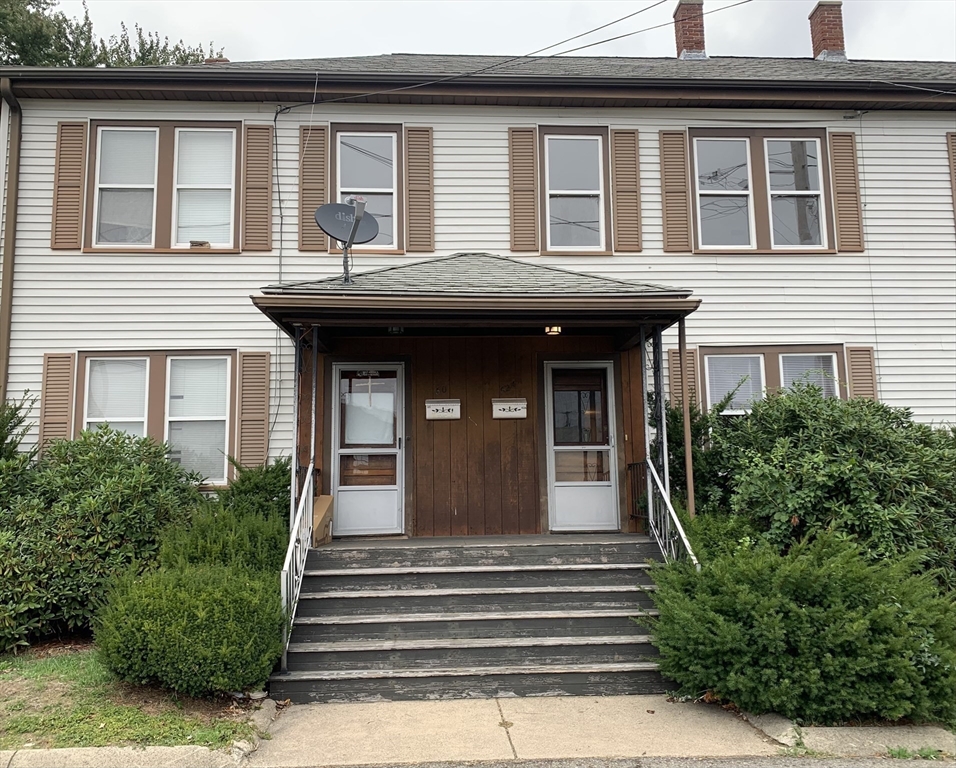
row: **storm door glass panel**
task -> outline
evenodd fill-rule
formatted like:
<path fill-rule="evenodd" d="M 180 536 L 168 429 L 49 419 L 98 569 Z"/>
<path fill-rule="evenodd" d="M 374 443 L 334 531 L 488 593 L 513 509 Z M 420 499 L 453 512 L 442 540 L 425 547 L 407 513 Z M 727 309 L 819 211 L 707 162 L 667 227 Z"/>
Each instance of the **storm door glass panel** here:
<path fill-rule="evenodd" d="M 176 226 L 175 241 L 177 245 L 189 246 L 191 242 L 206 243 L 212 246 L 232 246 L 233 236 L 235 130 L 196 130 L 177 129 L 176 188 Z"/>
<path fill-rule="evenodd" d="M 340 448 L 346 449 L 361 448 L 384 448 L 397 446 L 396 433 L 398 378 L 398 372 L 394 370 L 361 370 L 357 371 L 342 371 L 339 386 L 339 393 L 341 413 Z"/>
<path fill-rule="evenodd" d="M 602 193 L 602 138 L 597 136 L 558 137 L 550 136 L 546 138 L 547 166 L 548 244 L 549 248 L 603 248 Z"/>
<path fill-rule="evenodd" d="M 606 378 L 604 370 L 573 369 L 554 369 L 553 374 L 553 429 L 555 446 L 608 445 L 608 420 Z"/>
<path fill-rule="evenodd" d="M 126 359 L 108 358 L 104 359 L 91 359 L 88 363 L 85 429 L 94 429 L 103 423 L 116 430 L 139 436 L 145 436 L 146 393 L 148 362 L 145 358 Z"/>
<path fill-rule="evenodd" d="M 724 415 L 736 415 L 746 413 L 753 403 L 763 399 L 764 381 L 762 355 L 721 355 L 706 357 L 706 368 L 708 392 L 708 401 L 713 407 L 736 388 L 736 392 L 724 411 Z"/>
<path fill-rule="evenodd" d="M 766 144 L 772 226 L 772 240 L 774 247 L 818 247 L 823 245 L 823 226 L 821 218 L 822 196 L 820 165 L 820 143 L 816 140 L 768 140 Z"/>
<path fill-rule="evenodd" d="M 379 235 L 366 245 L 395 247 L 395 222 L 397 218 L 396 193 L 397 182 L 395 160 L 397 152 L 396 134 L 350 133 L 338 133 L 337 137 L 338 145 L 337 150 L 338 187 L 341 203 L 354 194 L 365 197 L 367 202 L 366 211 L 373 214 L 379 225 Z"/>
<path fill-rule="evenodd" d="M 834 354 L 780 354 L 781 380 L 783 387 L 791 387 L 794 383 L 811 384 L 819 387 L 825 397 L 837 397 L 837 384 L 835 358 Z"/>
<path fill-rule="evenodd" d="M 171 447 L 170 459 L 180 463 L 186 470 L 200 473 L 208 482 L 224 482 L 226 477 L 229 358 L 183 357 L 169 359 L 168 378 L 167 439 Z"/>
<path fill-rule="evenodd" d="M 95 244 L 100 245 L 151 245 L 153 240 L 158 132 L 154 129 L 134 129 L 100 128 L 99 133 L 97 176 Z"/>
<path fill-rule="evenodd" d="M 748 139 L 695 139 L 696 180 L 700 245 L 704 247 L 729 246 L 751 247 L 752 243 L 752 204 Z"/>

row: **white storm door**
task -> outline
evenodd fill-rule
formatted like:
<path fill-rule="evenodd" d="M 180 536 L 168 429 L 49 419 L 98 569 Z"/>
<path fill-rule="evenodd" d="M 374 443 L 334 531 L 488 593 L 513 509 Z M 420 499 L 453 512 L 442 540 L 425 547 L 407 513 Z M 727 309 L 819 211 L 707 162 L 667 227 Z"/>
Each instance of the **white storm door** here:
<path fill-rule="evenodd" d="M 611 384 L 613 367 L 611 362 L 563 363 L 545 363 L 550 531 L 603 531 L 620 529 L 614 432 L 615 419 Z"/>
<path fill-rule="evenodd" d="M 332 534 L 336 536 L 395 534 L 404 532 L 403 501 L 403 366 L 399 364 L 336 364 L 333 369 L 335 393 L 333 399 L 333 476 L 332 491 L 334 498 Z"/>

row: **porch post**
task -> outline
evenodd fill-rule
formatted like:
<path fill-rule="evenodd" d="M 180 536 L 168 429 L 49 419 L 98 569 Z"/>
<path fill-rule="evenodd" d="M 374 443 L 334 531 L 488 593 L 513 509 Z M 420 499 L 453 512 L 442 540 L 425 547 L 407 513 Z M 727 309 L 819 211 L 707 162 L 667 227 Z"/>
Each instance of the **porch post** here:
<path fill-rule="evenodd" d="M 681 394 L 683 418 L 683 435 L 685 458 L 685 465 L 687 504 L 687 511 L 692 520 L 695 516 L 695 504 L 692 449 L 692 439 L 690 419 L 690 408 L 687 375 L 685 359 L 686 353 L 686 338 L 685 319 L 683 315 L 679 320 L 678 326 L 679 342 L 679 364 L 681 379 Z"/>
<path fill-rule="evenodd" d="M 302 366 L 301 343 L 304 332 L 300 327 L 296 325 L 294 336 L 293 407 L 292 440 L 291 482 L 289 527 L 291 536 L 295 534 L 292 532 L 297 508 L 298 496 L 299 453 L 298 438 L 298 428 L 300 413 L 300 394 Z"/>
<path fill-rule="evenodd" d="M 658 465 L 662 471 L 662 480 L 665 492 L 669 498 L 670 494 L 665 401 L 663 395 L 663 347 L 661 326 L 657 325 L 654 329 L 653 338 L 653 349 L 654 385 L 655 395 L 654 402 L 656 423 L 656 436 L 658 444 Z"/>
<path fill-rule="evenodd" d="M 315 473 L 316 445 L 317 403 L 318 351 L 318 330 L 317 326 L 313 326 L 311 343 L 312 349 L 312 369 L 311 392 L 311 422 L 310 445 L 310 462 L 309 473 Z"/>
<path fill-rule="evenodd" d="M 653 496 L 651 489 L 653 488 L 651 474 L 649 467 L 653 459 L 650 452 L 650 441 L 649 392 L 647 370 L 647 339 L 643 325 L 640 332 L 640 349 L 641 379 L 643 392 L 642 407 L 644 443 L 645 469 L 645 480 L 647 511 L 649 527 L 653 525 L 653 509 L 652 502 Z"/>

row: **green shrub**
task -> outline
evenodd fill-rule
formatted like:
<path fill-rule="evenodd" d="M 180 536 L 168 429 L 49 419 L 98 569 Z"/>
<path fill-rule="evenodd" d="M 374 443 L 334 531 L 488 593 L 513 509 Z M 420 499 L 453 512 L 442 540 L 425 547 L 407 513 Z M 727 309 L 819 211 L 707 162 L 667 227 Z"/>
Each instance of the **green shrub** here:
<path fill-rule="evenodd" d="M 927 576 L 913 576 L 909 560 L 870 562 L 855 544 L 835 534 L 824 534 L 810 543 L 797 543 L 783 556 L 766 543 L 741 545 L 736 552 L 721 554 L 704 562 L 701 573 L 681 562 L 657 569 L 654 599 L 660 613 L 655 625 L 655 643 L 661 651 L 661 671 L 689 695 L 709 691 L 753 713 L 775 712 L 804 723 L 834 724 L 855 718 L 872 718 L 952 721 L 956 716 L 956 607 L 952 595 L 944 596 Z"/>
<path fill-rule="evenodd" d="M 162 534 L 158 561 L 162 567 L 173 568 L 188 564 L 205 564 L 231 566 L 275 575 L 281 571 L 288 543 L 287 523 L 279 516 L 264 517 L 254 513 L 242 513 L 218 503 L 209 502 L 194 514 L 187 525 L 170 526 Z"/>
<path fill-rule="evenodd" d="M 104 663 L 125 681 L 140 684 L 153 683 L 190 696 L 262 688 L 281 652 L 282 611 L 276 576 L 257 576 L 236 568 L 191 565 L 175 569 L 161 569 L 140 575 L 131 572 L 117 579 L 98 617 L 94 635 Z"/>
<path fill-rule="evenodd" d="M 26 451 L 19 450 L 28 430 L 28 416 L 36 401 L 26 391 L 20 400 L 0 402 L 0 510 L 8 508 L 14 498 L 29 493 L 33 479 L 34 464 L 36 448 Z M 0 512 L 0 521 L 2 521 L 2 512 Z"/>
<path fill-rule="evenodd" d="M 166 458 L 166 448 L 146 438 L 139 438 L 107 429 L 82 433 L 78 439 L 51 443 L 17 494 L 0 511 L 0 652 L 27 643 L 33 637 L 88 628 L 106 581 L 134 560 L 148 563 L 156 557 L 159 534 L 164 525 L 181 522 L 203 500 L 195 485 L 196 478 Z"/>
<path fill-rule="evenodd" d="M 228 486 L 219 492 L 218 497 L 223 507 L 240 512 L 253 512 L 267 518 L 276 518 L 283 521 L 288 526 L 290 495 L 291 458 L 280 458 L 265 466 L 246 468 L 233 461 L 233 465 L 237 470 L 237 476 Z"/>

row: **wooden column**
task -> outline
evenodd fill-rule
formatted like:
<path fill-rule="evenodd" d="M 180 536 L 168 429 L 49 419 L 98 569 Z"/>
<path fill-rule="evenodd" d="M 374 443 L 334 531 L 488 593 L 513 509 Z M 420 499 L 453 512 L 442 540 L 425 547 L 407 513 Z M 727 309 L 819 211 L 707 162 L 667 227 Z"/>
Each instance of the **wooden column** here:
<path fill-rule="evenodd" d="M 690 419 L 690 408 L 688 386 L 688 380 L 686 368 L 686 341 L 685 318 L 681 317 L 678 324 L 679 342 L 679 361 L 681 381 L 681 395 L 683 415 L 683 435 L 685 455 L 685 466 L 687 497 L 687 508 L 690 519 L 695 517 L 695 503 L 693 469 L 692 448 L 692 437 Z"/>

